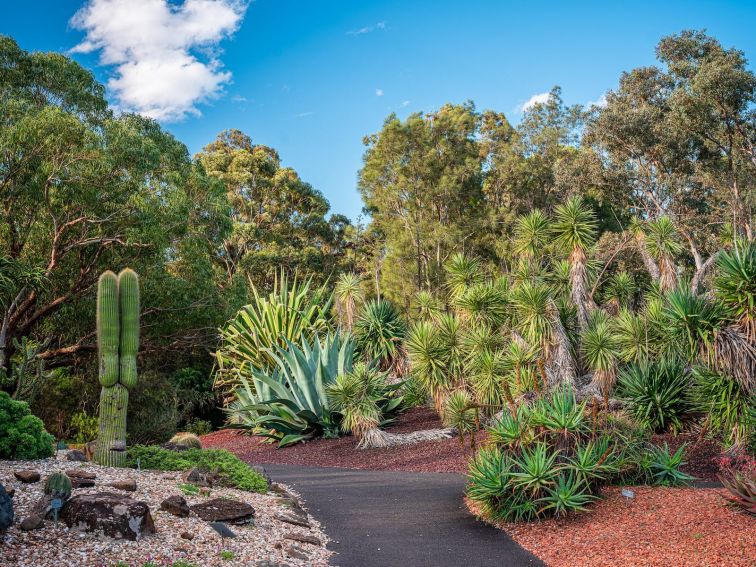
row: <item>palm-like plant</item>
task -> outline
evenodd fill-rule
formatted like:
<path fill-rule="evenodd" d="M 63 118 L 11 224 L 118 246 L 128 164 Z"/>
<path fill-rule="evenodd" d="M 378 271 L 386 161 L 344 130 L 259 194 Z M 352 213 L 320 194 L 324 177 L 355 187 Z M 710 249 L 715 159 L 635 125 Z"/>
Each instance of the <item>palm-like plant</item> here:
<path fill-rule="evenodd" d="M 361 287 L 362 279 L 360 276 L 354 273 L 342 273 L 337 280 L 334 290 L 336 305 L 339 321 L 343 328 L 351 331 L 354 322 L 357 306 L 363 301 L 363 295 Z"/>
<path fill-rule="evenodd" d="M 556 244 L 569 251 L 570 276 L 571 284 L 571 297 L 578 311 L 578 323 L 581 331 L 587 327 L 589 313 L 593 307 L 593 301 L 590 296 L 588 281 L 587 262 L 587 251 L 594 243 L 596 238 L 597 222 L 594 214 L 585 204 L 581 197 L 577 196 L 571 198 L 565 203 L 556 207 L 552 229 Z"/>
<path fill-rule="evenodd" d="M 357 362 L 349 373 L 339 375 L 334 382 L 325 389 L 333 410 L 341 414 L 341 430 L 347 433 L 351 432 L 361 439 L 367 431 L 379 427 L 383 422 L 385 415 L 394 410 L 401 404 L 403 398 L 393 395 L 400 385 L 389 385 L 387 374 L 379 371 L 364 362 Z"/>
<path fill-rule="evenodd" d="M 756 425 L 750 413 L 756 409 L 756 396 L 751 396 L 741 388 L 737 382 L 715 371 L 700 366 L 693 369 L 693 386 L 690 392 L 690 397 L 693 408 L 705 417 L 706 423 L 709 429 L 720 434 L 733 446 L 741 446 L 746 443 L 756 430 Z"/>
<path fill-rule="evenodd" d="M 358 353 L 368 361 L 377 360 L 381 370 L 394 369 L 401 361 L 404 355 L 402 343 L 406 333 L 406 326 L 398 311 L 393 304 L 386 300 L 373 300 L 367 303 L 354 325 L 354 333 Z"/>
<path fill-rule="evenodd" d="M 435 296 L 430 292 L 422 290 L 416 293 L 414 298 L 413 305 L 416 314 L 419 320 L 429 321 L 435 319 L 442 311 L 441 305 Z"/>
<path fill-rule="evenodd" d="M 481 264 L 478 259 L 467 256 L 461 253 L 455 253 L 444 266 L 447 276 L 447 286 L 450 298 L 453 301 L 464 293 L 469 286 L 484 282 L 484 275 Z"/>
<path fill-rule="evenodd" d="M 304 339 L 311 340 L 316 334 L 326 332 L 330 329 L 329 313 L 332 297 L 320 289 L 312 289 L 310 280 L 300 281 L 295 277 L 291 283 L 283 272 L 276 280 L 273 290 L 266 298 L 252 285 L 252 302 L 244 307 L 220 330 L 221 345 L 215 354 L 216 363 L 215 386 L 227 392 L 232 392 L 242 377 L 251 380 L 253 371 L 265 371 L 274 367 L 277 362 L 274 355 L 276 348 L 285 348 L 289 342 L 297 344 Z"/>
<path fill-rule="evenodd" d="M 432 397 L 439 415 L 443 412 L 443 401 L 445 394 L 452 384 L 447 371 L 448 359 L 438 330 L 431 322 L 422 321 L 417 323 L 410 329 L 406 341 L 406 347 L 410 363 L 410 368 L 413 376 Z"/>
<path fill-rule="evenodd" d="M 617 374 L 617 362 L 619 347 L 611 322 L 603 312 L 595 311 L 590 318 L 588 327 L 582 336 L 581 347 L 585 363 L 593 372 L 592 386 L 603 396 L 605 408 L 608 412 L 608 400 L 615 383 Z"/>
<path fill-rule="evenodd" d="M 676 266 L 673 258 L 683 249 L 679 242 L 674 224 L 668 216 L 661 216 L 648 222 L 644 239 L 646 248 L 653 258 L 657 259 L 660 275 L 659 281 L 662 291 L 668 291 L 674 289 L 677 284 Z"/>
<path fill-rule="evenodd" d="M 452 392 L 445 399 L 445 406 L 443 414 L 443 421 L 445 426 L 455 428 L 459 431 L 460 442 L 464 444 L 464 434 L 469 434 L 471 446 L 474 448 L 475 441 L 473 436 L 478 427 L 478 414 L 477 406 L 474 402 L 470 394 L 465 390 L 460 389 Z"/>
<path fill-rule="evenodd" d="M 606 297 L 609 302 L 615 305 L 617 309 L 629 307 L 635 294 L 637 287 L 632 277 L 628 272 L 623 270 L 618 272 L 613 275 L 608 283 L 606 290 Z"/>
<path fill-rule="evenodd" d="M 493 327 L 499 327 L 505 323 L 508 313 L 508 300 L 506 291 L 500 287 L 487 282 L 485 283 L 477 283 L 467 287 L 462 293 L 455 298 L 454 305 L 466 318 L 474 322 L 487 324 Z"/>
<path fill-rule="evenodd" d="M 531 260 L 541 258 L 549 243 L 550 239 L 550 233 L 549 220 L 540 210 L 536 209 L 527 214 L 517 218 L 514 229 L 514 252 L 524 259 Z"/>
<path fill-rule="evenodd" d="M 741 242 L 731 251 L 725 251 L 720 253 L 717 259 L 718 272 L 714 282 L 716 293 L 720 300 L 731 309 L 738 325 L 746 336 L 753 344 L 756 340 L 756 242 Z"/>
<path fill-rule="evenodd" d="M 472 352 L 465 365 L 467 378 L 473 391 L 475 401 L 484 407 L 484 413 L 492 414 L 506 402 L 510 405 L 510 411 L 515 411 L 515 404 L 506 367 L 504 355 L 501 351 L 494 351 L 487 349 Z"/>

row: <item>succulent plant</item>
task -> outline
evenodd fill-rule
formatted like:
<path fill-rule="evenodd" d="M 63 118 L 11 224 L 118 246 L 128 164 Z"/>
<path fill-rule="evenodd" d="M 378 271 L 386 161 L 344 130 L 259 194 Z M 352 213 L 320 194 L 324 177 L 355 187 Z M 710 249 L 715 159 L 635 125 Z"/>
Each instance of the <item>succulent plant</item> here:
<path fill-rule="evenodd" d="M 718 476 L 720 480 L 729 493 L 725 498 L 730 502 L 742 508 L 752 514 L 756 514 L 756 472 L 744 473 L 746 472 L 734 472 Z"/>
<path fill-rule="evenodd" d="M 126 420 L 129 392 L 137 383 L 136 357 L 139 340 L 139 283 L 137 274 L 129 269 L 123 269 L 117 277 L 112 271 L 105 271 L 99 279 L 97 302 L 97 329 L 99 360 L 99 374 L 101 387 L 98 442 L 93 461 L 105 466 L 125 467 L 126 429 Z"/>
<path fill-rule="evenodd" d="M 72 490 L 72 483 L 70 479 L 67 475 L 58 472 L 52 474 L 47 478 L 44 490 L 45 494 L 54 498 L 59 498 L 64 501 L 70 498 Z"/>

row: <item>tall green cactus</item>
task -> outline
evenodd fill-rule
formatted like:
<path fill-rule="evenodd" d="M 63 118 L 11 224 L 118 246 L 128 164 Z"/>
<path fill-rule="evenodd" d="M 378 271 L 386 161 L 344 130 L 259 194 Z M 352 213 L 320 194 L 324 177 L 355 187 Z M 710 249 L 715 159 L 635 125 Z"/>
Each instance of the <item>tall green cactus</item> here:
<path fill-rule="evenodd" d="M 100 402 L 99 433 L 94 459 L 100 465 L 121 467 L 125 465 L 126 431 L 126 419 L 129 390 L 137 384 L 136 356 L 139 342 L 139 283 L 137 274 L 129 269 L 123 269 L 118 276 L 109 270 L 102 274 L 99 281 L 97 303 L 97 329 L 99 360 L 99 375 L 102 388 Z"/>

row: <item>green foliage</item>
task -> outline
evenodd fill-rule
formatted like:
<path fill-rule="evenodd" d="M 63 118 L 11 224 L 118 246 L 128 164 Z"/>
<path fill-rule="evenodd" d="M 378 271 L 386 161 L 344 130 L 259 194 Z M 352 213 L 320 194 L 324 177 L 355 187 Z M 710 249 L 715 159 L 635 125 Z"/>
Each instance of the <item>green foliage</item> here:
<path fill-rule="evenodd" d="M 717 258 L 717 272 L 714 283 L 715 290 L 718 298 L 730 308 L 739 324 L 747 335 L 753 339 L 756 338 L 756 242 L 738 242 L 732 251 L 722 251 Z"/>
<path fill-rule="evenodd" d="M 205 435 L 211 433 L 213 429 L 212 423 L 208 421 L 200 419 L 194 419 L 186 423 L 186 430 L 189 432 L 199 436 Z"/>
<path fill-rule="evenodd" d="M 216 386 L 225 392 L 234 390 L 242 380 L 252 380 L 255 372 L 266 372 L 277 366 L 276 349 L 287 348 L 288 343 L 298 344 L 303 341 L 311 341 L 317 334 L 331 328 L 328 316 L 332 298 L 322 289 L 315 289 L 310 279 L 302 281 L 296 278 L 291 281 L 282 273 L 276 280 L 273 290 L 265 297 L 252 285 L 252 301 L 241 309 L 220 331 L 221 345 L 215 354 L 217 365 L 215 379 Z"/>
<path fill-rule="evenodd" d="M 704 416 L 706 427 L 724 438 L 729 445 L 746 443 L 756 429 L 756 424 L 751 416 L 756 406 L 756 396 L 747 394 L 736 381 L 715 371 L 702 367 L 694 367 L 692 374 L 692 387 L 690 391 L 690 397 L 693 410 Z"/>
<path fill-rule="evenodd" d="M 142 372 L 142 377 L 133 390 L 129 391 L 129 402 L 127 418 L 127 439 L 130 444 L 162 443 L 169 440 L 176 432 L 181 417 L 178 408 L 179 394 L 169 376 L 151 370 Z"/>
<path fill-rule="evenodd" d="M 6 392 L 0 392 L 0 459 L 22 460 L 47 458 L 53 455 L 53 450 L 54 437 L 45 431 L 42 421 L 30 413 L 28 403 L 14 400 Z"/>
<path fill-rule="evenodd" d="M 73 414 L 70 421 L 70 426 L 75 432 L 72 439 L 74 443 L 79 444 L 89 443 L 97 438 L 99 422 L 97 416 L 91 416 L 84 411 L 80 411 Z"/>
<path fill-rule="evenodd" d="M 551 230 L 556 244 L 569 251 L 576 249 L 586 250 L 595 243 L 597 224 L 594 213 L 587 206 L 581 196 L 575 196 L 570 198 L 563 204 L 558 205 L 554 211 L 554 219 Z"/>
<path fill-rule="evenodd" d="M 220 553 L 220 558 L 225 561 L 233 560 L 235 558 L 235 554 L 233 551 L 227 550 L 222 550 Z"/>
<path fill-rule="evenodd" d="M 444 424 L 448 427 L 454 427 L 459 431 L 461 440 L 465 434 L 472 433 L 477 429 L 478 412 L 470 394 L 464 390 L 455 390 L 445 399 Z"/>
<path fill-rule="evenodd" d="M 694 479 L 689 474 L 684 473 L 679 469 L 685 464 L 684 455 L 686 446 L 682 445 L 674 453 L 670 453 L 669 445 L 665 442 L 664 447 L 653 445 L 642 456 L 640 463 L 641 470 L 651 484 L 663 486 L 679 486 L 688 484 Z"/>
<path fill-rule="evenodd" d="M 627 402 L 629 414 L 642 426 L 652 431 L 661 432 L 669 430 L 679 431 L 689 408 L 687 397 L 689 382 L 684 363 L 678 359 L 664 358 L 659 360 L 632 364 L 622 371 L 619 376 L 618 395 Z"/>
<path fill-rule="evenodd" d="M 727 313 L 724 305 L 716 301 L 709 301 L 706 297 L 693 294 L 689 289 L 684 288 L 673 291 L 667 295 L 663 313 L 666 320 L 666 340 L 668 352 L 678 352 L 692 362 L 702 351 L 707 351 L 714 347 L 715 333 L 726 321 Z"/>
<path fill-rule="evenodd" d="M 248 429 L 277 440 L 281 447 L 320 435 L 331 437 L 338 435 L 338 417 L 334 411 L 326 394 L 327 388 L 335 383 L 338 376 L 350 373 L 353 367 L 354 343 L 353 337 L 335 332 L 321 340 L 316 337 L 312 343 L 302 338 L 301 348 L 287 341 L 286 348 L 277 347 L 271 354 L 276 362 L 275 368 L 267 372 L 251 370 L 251 382 L 240 376 L 241 385 L 235 391 L 236 400 L 228 408 L 231 423 L 237 427 Z"/>
<path fill-rule="evenodd" d="M 162 448 L 158 446 L 136 445 L 127 448 L 127 467 L 136 468 L 138 462 L 141 469 L 171 471 L 183 471 L 194 467 L 216 473 L 228 486 L 242 490 L 264 493 L 267 491 L 267 482 L 264 478 L 233 454 L 223 449 L 190 449 L 178 452 Z"/>
<path fill-rule="evenodd" d="M 393 367 L 404 356 L 401 348 L 406 332 L 406 324 L 393 304 L 386 300 L 372 300 L 365 305 L 354 325 L 354 333 L 357 352 L 368 362 L 376 360 L 383 371 Z"/>
<path fill-rule="evenodd" d="M 326 387 L 326 393 L 334 411 L 341 414 L 341 429 L 345 432 L 350 432 L 360 437 L 368 430 L 386 423 L 386 419 L 402 404 L 402 397 L 394 394 L 401 388 L 402 384 L 388 385 L 388 373 L 381 372 L 367 364 L 363 362 L 357 362 L 350 372 L 338 376 L 333 384 Z"/>
<path fill-rule="evenodd" d="M 193 484 L 189 483 L 181 483 L 177 485 L 180 491 L 184 494 L 188 496 L 195 496 L 200 494 L 199 487 Z"/>

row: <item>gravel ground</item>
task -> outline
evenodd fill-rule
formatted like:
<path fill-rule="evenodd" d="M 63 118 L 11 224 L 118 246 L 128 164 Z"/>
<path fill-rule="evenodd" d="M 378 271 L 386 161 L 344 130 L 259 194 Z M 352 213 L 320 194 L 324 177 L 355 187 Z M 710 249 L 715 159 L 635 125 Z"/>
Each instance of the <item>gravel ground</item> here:
<path fill-rule="evenodd" d="M 352 435 L 335 439 L 317 439 L 280 449 L 274 444 L 265 443 L 263 438 L 242 434 L 234 430 L 221 430 L 202 437 L 203 446 L 228 449 L 247 462 L 258 464 L 270 463 L 322 467 L 332 467 L 371 470 L 430 472 L 456 472 L 464 474 L 467 470 L 467 460 L 473 455 L 468 446 L 462 449 L 458 438 L 418 443 L 386 449 L 374 449 L 360 450 L 356 449 L 357 440 Z M 387 430 L 396 433 L 443 427 L 436 413 L 429 408 L 413 408 L 401 415 Z M 479 442 L 486 438 L 482 432 L 478 437 Z"/>
<path fill-rule="evenodd" d="M 721 495 L 722 489 L 665 488 L 633 487 L 635 498 L 629 501 L 620 494 L 620 488 L 612 487 L 605 490 L 604 498 L 591 506 L 589 512 L 558 520 L 554 519 L 526 524 L 501 523 L 497 525 L 511 536 L 522 546 L 536 555 L 551 567 L 615 567 L 621 565 L 636 567 L 743 567 L 756 565 L 756 518 L 727 505 Z M 468 501 L 468 505 L 475 514 L 474 505 Z"/>
<path fill-rule="evenodd" d="M 57 458 L 38 461 L 0 461 L 0 482 L 7 488 L 15 488 L 14 502 L 15 522 L 0 538 L 0 564 L 39 567 L 68 565 L 73 566 L 111 566 L 121 560 L 132 566 L 139 566 L 151 559 L 160 565 L 183 559 L 201 567 L 252 565 L 326 566 L 331 553 L 325 549 L 327 538 L 317 523 L 310 517 L 311 529 L 298 527 L 274 519 L 276 513 L 286 513 L 287 509 L 276 494 L 270 493 L 266 495 L 219 487 L 212 487 L 209 498 L 225 497 L 246 502 L 256 510 L 254 526 L 229 526 L 238 536 L 222 543 L 219 536 L 203 521 L 192 514 L 186 518 L 179 518 L 159 509 L 161 501 L 170 495 L 182 495 L 190 506 L 206 500 L 208 496 L 186 496 L 180 491 L 181 473 L 108 468 L 88 463 L 77 463 L 64 460 L 62 451 Z M 46 520 L 43 529 L 25 532 L 18 525 L 43 493 L 44 480 L 49 473 L 83 468 L 96 474 L 96 487 L 74 489 L 74 495 L 104 491 L 121 493 L 105 486 L 112 481 L 132 479 L 137 482 L 137 491 L 122 494 L 149 504 L 157 532 L 136 542 L 101 538 L 69 529 L 60 521 L 56 527 L 52 520 Z M 24 469 L 37 470 L 43 479 L 33 484 L 23 484 L 14 479 L 13 472 Z M 291 533 L 315 536 L 323 544 L 296 543 L 284 537 Z M 293 553 L 303 552 L 308 559 L 299 559 L 288 555 L 292 545 L 296 546 Z M 220 556 L 222 550 L 233 551 L 233 559 L 224 560 Z M 192 541 L 181 538 L 183 531 L 195 535 Z"/>

